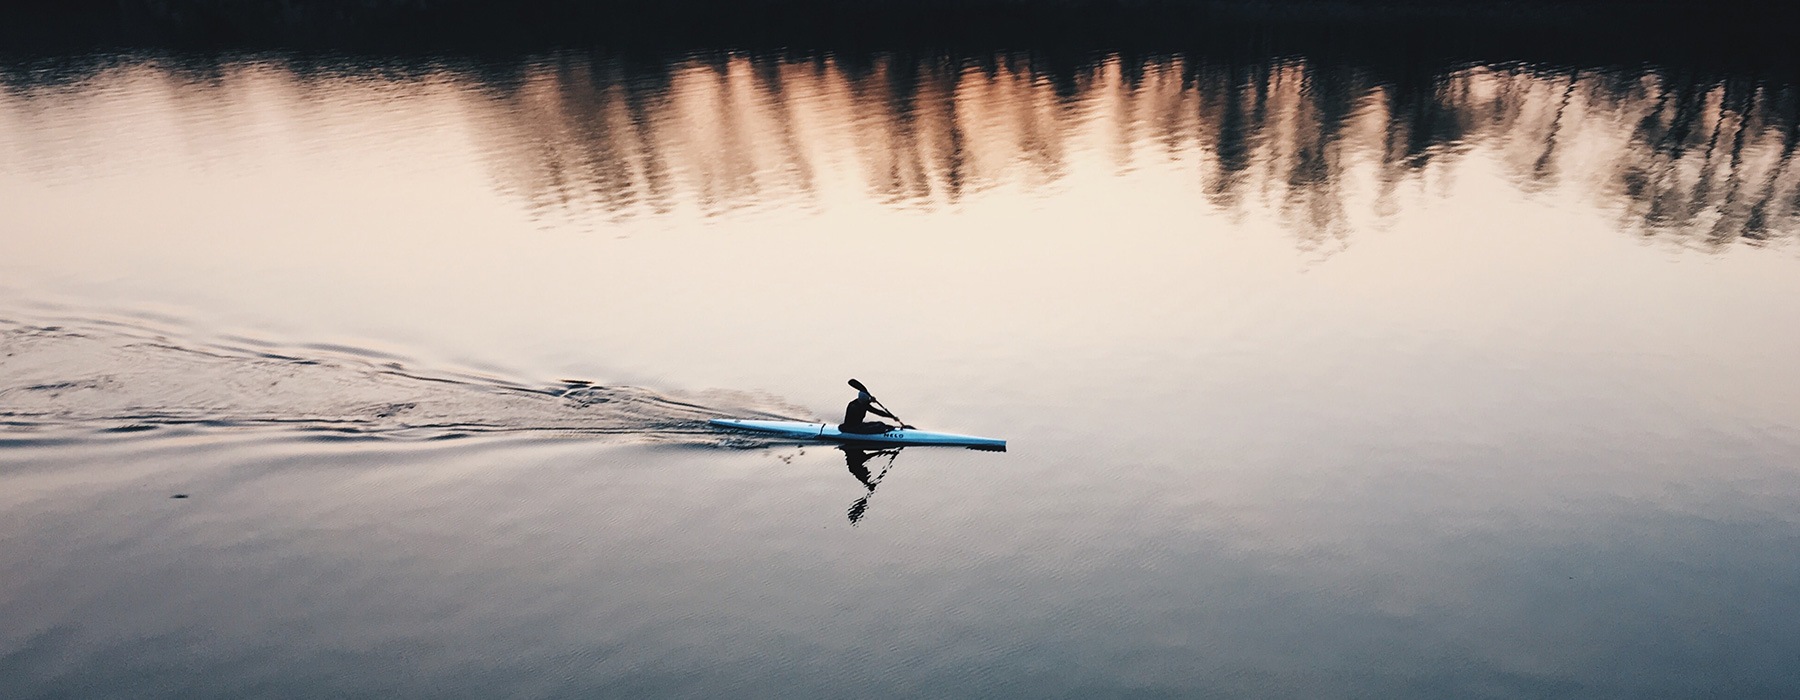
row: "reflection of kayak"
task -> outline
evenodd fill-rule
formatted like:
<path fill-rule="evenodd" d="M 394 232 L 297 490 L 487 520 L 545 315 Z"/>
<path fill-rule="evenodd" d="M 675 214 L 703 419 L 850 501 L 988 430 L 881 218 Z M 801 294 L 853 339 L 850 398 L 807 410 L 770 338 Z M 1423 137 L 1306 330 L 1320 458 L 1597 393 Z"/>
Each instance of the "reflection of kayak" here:
<path fill-rule="evenodd" d="M 931 445 L 968 447 L 1004 451 L 1007 441 L 999 439 L 908 429 L 898 429 L 876 434 L 843 433 L 833 424 L 792 421 L 715 419 L 708 422 L 714 426 L 752 431 L 797 439 L 818 439 L 842 442 L 924 446 Z"/>

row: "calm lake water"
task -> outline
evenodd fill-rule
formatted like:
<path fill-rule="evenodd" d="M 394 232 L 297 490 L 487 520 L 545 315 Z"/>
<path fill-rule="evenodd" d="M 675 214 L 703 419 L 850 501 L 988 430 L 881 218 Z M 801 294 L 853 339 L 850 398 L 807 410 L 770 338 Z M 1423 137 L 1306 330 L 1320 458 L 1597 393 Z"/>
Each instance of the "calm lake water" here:
<path fill-rule="evenodd" d="M 0 111 L 0 697 L 1793 697 L 1800 688 L 1800 116 L 1800 86 L 1776 75 L 1670 67 L 1467 62 L 1398 71 L 1333 58 L 975 52 L 619 54 L 563 49 L 510 58 L 129 52 L 7 61 Z M 717 415 L 836 419 L 852 376 L 919 427 L 1008 438 L 1008 453 L 916 448 L 870 459 L 872 493 L 831 445 L 774 444 L 705 427 Z"/>

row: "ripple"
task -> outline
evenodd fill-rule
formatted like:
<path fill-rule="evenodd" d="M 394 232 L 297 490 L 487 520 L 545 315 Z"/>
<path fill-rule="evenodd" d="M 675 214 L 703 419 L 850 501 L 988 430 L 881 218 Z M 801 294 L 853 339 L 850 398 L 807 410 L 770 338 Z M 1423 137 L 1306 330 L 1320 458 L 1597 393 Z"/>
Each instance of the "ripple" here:
<path fill-rule="evenodd" d="M 421 366 L 388 352 L 335 344 L 211 343 L 171 336 L 167 330 L 113 321 L 45 326 L 0 318 L 0 423 L 13 433 L 137 433 L 169 426 L 196 426 L 225 429 L 269 428 L 357 438 L 433 440 L 496 433 L 534 432 L 664 442 L 735 445 L 744 438 L 724 435 L 706 425 L 707 418 L 726 416 L 794 417 L 804 412 L 769 396 L 717 390 L 688 395 L 574 379 L 544 384 L 516 378 Z M 20 437 L 8 441 L 40 442 L 38 437 Z"/>

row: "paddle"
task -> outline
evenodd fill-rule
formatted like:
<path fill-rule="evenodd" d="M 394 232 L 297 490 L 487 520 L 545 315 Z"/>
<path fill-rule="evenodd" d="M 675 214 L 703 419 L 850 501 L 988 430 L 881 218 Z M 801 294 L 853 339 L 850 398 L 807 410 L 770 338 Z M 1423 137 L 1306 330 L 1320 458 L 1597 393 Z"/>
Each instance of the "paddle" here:
<path fill-rule="evenodd" d="M 866 386 L 856 379 L 852 378 L 847 382 L 850 386 L 864 393 L 869 394 L 872 402 L 884 410 L 888 412 L 889 416 L 896 420 L 901 422 L 901 428 L 911 429 L 915 427 L 906 423 L 896 415 L 869 391 Z"/>

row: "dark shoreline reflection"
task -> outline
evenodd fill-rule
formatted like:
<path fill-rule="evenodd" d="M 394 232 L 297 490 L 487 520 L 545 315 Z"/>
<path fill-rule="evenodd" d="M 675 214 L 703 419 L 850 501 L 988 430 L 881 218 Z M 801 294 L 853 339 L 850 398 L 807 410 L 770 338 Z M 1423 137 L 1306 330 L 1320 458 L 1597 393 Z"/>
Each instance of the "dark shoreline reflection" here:
<path fill-rule="evenodd" d="M 1199 196 L 1219 210 L 1276 209 L 1302 249 L 1332 250 L 1348 243 L 1353 215 L 1385 216 L 1395 211 L 1394 193 L 1435 168 L 1456 166 L 1478 152 L 1500 164 L 1505 176 L 1527 194 L 1573 184 L 1596 207 L 1618 214 L 1622 231 L 1705 250 L 1792 237 L 1800 227 L 1800 175 L 1792 164 L 1800 135 L 1800 94 L 1789 74 L 1710 72 L 1672 67 L 1559 67 L 1525 64 L 1446 66 L 1346 62 L 1298 57 L 1214 58 L 1202 54 L 907 51 L 871 53 L 717 51 L 669 55 L 584 50 L 502 60 L 440 59 L 390 62 L 305 55 L 91 56 L 51 62 L 8 63 L 0 71 L 14 112 L 95 92 L 109 77 L 150 67 L 186 95 L 173 109 L 210 115 L 248 97 L 238 72 L 275 70 L 305 91 L 331 89 L 330 83 L 450 84 L 467 93 L 474 135 L 501 190 L 525 199 L 542 215 L 601 220 L 660 215 L 686 205 L 708 216 L 759 205 L 817 208 L 832 186 L 896 207 L 948 208 L 995 186 L 1042 187 L 1083 166 L 1129 170 L 1178 163 L 1192 171 Z M 15 121 L 32 143 L 37 123 Z"/>
<path fill-rule="evenodd" d="M 323 0 L 301 3 L 264 0 L 74 0 L 20 5 L 0 10 L 0 54 L 73 55 L 102 51 L 176 48 L 225 52 L 316 51 L 369 53 L 420 52 L 492 56 L 596 45 L 677 51 L 806 47 L 840 53 L 928 46 L 980 49 L 1060 49 L 1096 52 L 1253 49 L 1272 55 L 1444 55 L 1461 62 L 1530 61 L 1603 61 L 1623 65 L 1673 58 L 1704 61 L 1792 61 L 1791 25 L 1800 19 L 1800 6 L 1756 0 L 1114 0 L 886 0 L 669 0 L 652 3 L 630 0 Z"/>

